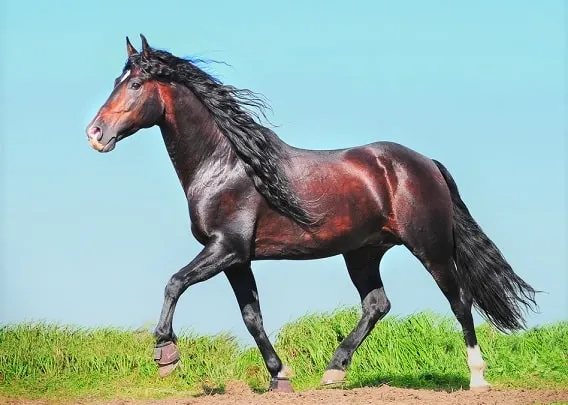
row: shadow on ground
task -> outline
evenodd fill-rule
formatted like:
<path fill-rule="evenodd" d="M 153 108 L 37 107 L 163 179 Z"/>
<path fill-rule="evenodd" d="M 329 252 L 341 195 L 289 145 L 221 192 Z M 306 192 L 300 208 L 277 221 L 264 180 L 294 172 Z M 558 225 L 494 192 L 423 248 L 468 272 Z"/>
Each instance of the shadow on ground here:
<path fill-rule="evenodd" d="M 296 391 L 301 391 L 319 389 L 350 389 L 366 387 L 375 387 L 385 385 L 392 387 L 418 389 L 422 389 L 451 392 L 462 390 L 467 390 L 469 387 L 469 380 L 462 375 L 456 374 L 442 374 L 422 373 L 424 374 L 375 376 L 359 377 L 353 382 L 348 381 L 343 384 L 337 384 L 323 387 L 316 383 L 297 388 L 298 384 L 294 384 Z M 226 393 L 225 387 L 203 384 L 201 393 L 194 396 L 206 396 L 214 394 L 222 394 Z M 267 392 L 267 385 L 255 383 L 257 384 L 246 384 L 252 392 L 259 394 Z"/>
<path fill-rule="evenodd" d="M 420 389 L 437 390 L 441 390 L 450 392 L 462 389 L 469 389 L 469 380 L 462 375 L 456 374 L 439 374 L 423 373 L 425 374 L 401 375 L 379 376 L 373 376 L 358 378 L 356 382 L 349 382 L 345 384 L 345 388 L 373 387 L 387 384 L 392 387 Z"/>

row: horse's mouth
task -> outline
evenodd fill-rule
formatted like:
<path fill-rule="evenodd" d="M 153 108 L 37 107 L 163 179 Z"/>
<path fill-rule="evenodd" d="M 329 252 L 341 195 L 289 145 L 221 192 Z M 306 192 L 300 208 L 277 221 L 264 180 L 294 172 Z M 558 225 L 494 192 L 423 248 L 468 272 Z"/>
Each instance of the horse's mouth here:
<path fill-rule="evenodd" d="M 117 138 L 118 137 L 114 136 L 105 144 L 103 144 L 100 142 L 90 137 L 89 136 L 88 140 L 93 149 L 97 150 L 99 152 L 104 153 L 112 151 L 115 147 L 116 146 Z"/>

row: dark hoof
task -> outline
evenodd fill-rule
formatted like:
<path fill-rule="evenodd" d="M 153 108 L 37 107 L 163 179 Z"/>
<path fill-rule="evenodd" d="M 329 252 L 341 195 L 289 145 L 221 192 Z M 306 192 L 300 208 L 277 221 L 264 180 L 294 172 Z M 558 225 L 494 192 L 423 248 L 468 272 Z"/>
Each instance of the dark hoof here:
<path fill-rule="evenodd" d="M 178 347 L 172 342 L 168 342 L 156 346 L 154 352 L 154 360 L 157 364 L 159 368 L 159 375 L 163 378 L 171 374 L 176 367 L 178 366 L 180 357 Z"/>
<path fill-rule="evenodd" d="M 294 390 L 288 378 L 280 377 L 276 377 L 271 379 L 270 385 L 269 387 L 269 391 L 275 392 L 286 393 L 290 393 L 294 392 Z"/>

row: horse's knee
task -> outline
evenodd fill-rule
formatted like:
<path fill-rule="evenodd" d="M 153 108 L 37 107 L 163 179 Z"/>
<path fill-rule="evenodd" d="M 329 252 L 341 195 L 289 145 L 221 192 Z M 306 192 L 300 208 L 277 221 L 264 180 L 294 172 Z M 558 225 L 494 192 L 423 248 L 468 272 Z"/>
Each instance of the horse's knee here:
<path fill-rule="evenodd" d="M 179 297 L 182 293 L 184 289 L 184 282 L 182 278 L 178 274 L 174 274 L 167 282 L 165 288 L 165 295 L 166 297 L 175 299 Z"/>
<path fill-rule="evenodd" d="M 374 323 L 381 319 L 389 312 L 391 308 L 391 304 L 386 295 L 383 288 L 375 290 L 369 294 L 371 296 L 364 302 L 363 309 L 364 311 Z"/>

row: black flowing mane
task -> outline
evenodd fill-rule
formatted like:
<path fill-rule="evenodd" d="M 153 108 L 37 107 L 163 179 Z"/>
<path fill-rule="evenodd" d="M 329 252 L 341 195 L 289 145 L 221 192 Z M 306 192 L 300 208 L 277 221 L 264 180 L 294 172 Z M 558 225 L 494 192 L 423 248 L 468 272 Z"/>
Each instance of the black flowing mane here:
<path fill-rule="evenodd" d="M 230 142 L 236 154 L 244 164 L 246 173 L 253 181 L 256 188 L 266 199 L 271 206 L 282 214 L 303 225 L 315 225 L 317 221 L 301 206 L 304 204 L 292 190 L 282 164 L 285 155 L 283 148 L 284 144 L 273 131 L 257 122 L 259 115 L 248 108 L 258 109 L 262 117 L 267 104 L 255 93 L 246 89 L 238 89 L 232 86 L 223 84 L 217 79 L 199 68 L 190 60 L 177 57 L 166 51 L 149 48 L 147 57 L 141 53 L 131 55 L 126 63 L 125 70 L 133 66 L 138 68 L 151 79 L 179 83 L 188 87 L 207 108 L 221 132 Z"/>

